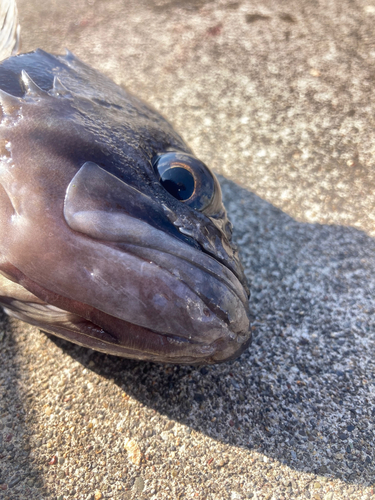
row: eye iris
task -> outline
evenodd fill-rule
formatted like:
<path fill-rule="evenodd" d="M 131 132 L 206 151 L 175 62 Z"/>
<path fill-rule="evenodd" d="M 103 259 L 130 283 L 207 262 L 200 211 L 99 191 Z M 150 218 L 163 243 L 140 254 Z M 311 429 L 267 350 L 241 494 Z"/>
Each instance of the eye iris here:
<path fill-rule="evenodd" d="M 194 192 L 195 187 L 195 183 L 194 178 L 190 171 L 184 168 L 180 167 L 172 167 L 165 170 L 161 173 L 160 181 L 164 188 L 173 196 L 177 199 L 181 201 L 187 200 L 191 197 Z"/>
<path fill-rule="evenodd" d="M 220 209 L 221 199 L 221 193 L 220 188 L 216 179 L 205 164 L 190 154 L 179 151 L 174 152 L 161 152 L 156 154 L 152 159 L 152 165 L 158 181 L 165 191 L 177 200 L 185 204 L 192 209 L 199 211 L 203 211 L 210 207 L 214 211 Z"/>

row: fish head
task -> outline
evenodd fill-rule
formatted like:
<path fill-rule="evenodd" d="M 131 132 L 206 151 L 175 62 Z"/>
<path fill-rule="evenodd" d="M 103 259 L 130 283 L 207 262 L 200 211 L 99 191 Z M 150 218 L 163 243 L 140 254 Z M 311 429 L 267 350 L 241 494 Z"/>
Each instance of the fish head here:
<path fill-rule="evenodd" d="M 250 343 L 250 319 L 246 281 L 236 248 L 232 241 L 232 228 L 222 202 L 220 186 L 215 176 L 204 163 L 198 160 L 168 122 L 158 113 L 104 76 L 81 62 L 70 53 L 64 56 L 55 56 L 39 51 L 10 58 L 0 64 L 0 218 L 2 230 L 0 241 L 0 301 L 9 312 L 45 330 L 82 345 L 107 353 L 133 358 L 165 362 L 196 364 L 221 362 L 238 356 Z"/>

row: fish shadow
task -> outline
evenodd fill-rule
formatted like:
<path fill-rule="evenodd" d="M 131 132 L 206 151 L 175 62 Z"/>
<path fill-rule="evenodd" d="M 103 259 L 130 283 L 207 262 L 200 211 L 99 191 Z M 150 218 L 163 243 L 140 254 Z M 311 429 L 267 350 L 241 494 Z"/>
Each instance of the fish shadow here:
<path fill-rule="evenodd" d="M 91 351 L 51 337 L 57 345 L 87 368 L 114 381 L 125 392 L 160 413 L 214 439 L 233 445 L 256 450 L 297 470 L 343 480 L 350 483 L 371 484 L 374 480 L 374 459 L 375 439 L 371 424 L 374 420 L 374 340 L 375 241 L 362 231 L 349 227 L 324 225 L 299 222 L 254 194 L 228 180 L 220 178 L 225 203 L 234 227 L 251 290 L 250 309 L 256 318 L 252 326 L 254 339 L 252 345 L 238 360 L 220 365 L 199 367 L 161 365 L 118 358 Z"/>

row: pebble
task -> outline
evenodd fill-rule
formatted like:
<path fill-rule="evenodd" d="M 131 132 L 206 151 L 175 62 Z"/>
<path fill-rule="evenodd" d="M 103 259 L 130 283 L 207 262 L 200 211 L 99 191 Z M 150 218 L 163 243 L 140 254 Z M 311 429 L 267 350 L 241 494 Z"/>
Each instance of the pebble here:
<path fill-rule="evenodd" d="M 216 465 L 219 467 L 224 467 L 226 465 L 227 461 L 223 459 L 220 459 L 216 461 Z"/>
<path fill-rule="evenodd" d="M 145 485 L 144 480 L 141 476 L 138 476 L 135 480 L 134 485 L 135 486 L 133 486 L 136 493 L 141 493 L 143 490 Z"/>
<path fill-rule="evenodd" d="M 135 440 L 131 439 L 126 439 L 124 445 L 125 448 L 128 454 L 128 457 L 131 462 L 136 465 L 140 465 L 141 460 L 142 458 L 142 454 L 140 448 L 138 444 Z"/>
<path fill-rule="evenodd" d="M 170 433 L 166 431 L 164 431 L 160 433 L 160 437 L 161 437 L 163 441 L 168 441 L 170 438 Z"/>
<path fill-rule="evenodd" d="M 50 416 L 52 413 L 52 408 L 48 406 L 45 408 L 45 411 L 46 415 Z"/>
<path fill-rule="evenodd" d="M 173 420 L 168 422 L 167 423 L 165 427 L 165 431 L 169 431 L 175 426 L 175 422 Z"/>
<path fill-rule="evenodd" d="M 10 488 L 14 487 L 16 485 L 21 481 L 22 477 L 20 476 L 16 476 L 14 477 L 9 481 L 8 486 Z"/>
<path fill-rule="evenodd" d="M 231 500 L 242 500 L 242 496 L 237 492 L 233 491 L 231 493 Z"/>

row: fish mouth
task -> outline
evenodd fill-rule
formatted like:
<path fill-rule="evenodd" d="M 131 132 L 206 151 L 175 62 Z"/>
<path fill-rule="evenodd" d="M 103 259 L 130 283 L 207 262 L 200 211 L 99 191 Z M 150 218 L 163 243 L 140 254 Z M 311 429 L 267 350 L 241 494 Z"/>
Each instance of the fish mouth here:
<path fill-rule="evenodd" d="M 152 301 L 145 301 L 146 306 L 142 313 L 130 316 L 129 309 L 110 312 L 104 301 L 89 311 L 85 310 L 85 304 L 81 304 L 80 316 L 70 317 L 70 325 L 74 325 L 74 331 L 64 338 L 71 336 L 72 340 L 83 345 L 92 342 L 88 337 L 95 338 L 95 349 L 108 353 L 139 359 L 184 364 L 211 364 L 234 359 L 247 348 L 251 340 L 249 324 L 248 302 L 246 292 L 231 271 L 211 257 L 186 248 L 184 257 L 173 254 L 172 242 L 164 235 L 166 242 L 170 247 L 168 253 L 156 247 L 125 244 L 119 244 L 116 250 L 109 244 L 110 251 L 119 251 L 128 258 L 132 256 L 143 261 L 139 269 L 144 265 L 157 266 L 159 274 L 166 273 L 173 279 L 173 284 L 168 286 L 168 290 L 157 289 L 152 291 Z M 81 318 L 84 313 L 87 318 L 84 325 Z M 80 334 L 78 339 L 76 328 L 78 325 Z"/>
<path fill-rule="evenodd" d="M 105 353 L 143 360 L 187 364 L 211 364 L 229 360 L 238 356 L 250 343 L 248 298 L 243 285 L 229 269 L 209 255 L 127 214 L 111 214 L 111 225 L 108 224 L 107 214 L 90 211 L 90 215 L 82 211 L 76 213 L 63 230 L 59 250 L 53 237 L 49 248 L 44 240 L 43 267 L 26 269 L 21 262 L 16 266 L 0 266 L 3 273 L 40 300 L 19 302 L 0 300 L 17 317 L 65 339 Z M 28 262 L 36 262 L 41 249 L 31 247 L 38 240 L 33 232 L 25 239 L 30 241 Z M 123 230 L 127 228 L 127 243 L 119 232 L 117 241 L 112 241 L 117 225 Z M 106 241 L 104 231 L 107 226 L 110 230 Z"/>
<path fill-rule="evenodd" d="M 111 260 L 118 256 L 122 264 L 127 263 L 129 273 L 131 268 L 132 276 L 125 281 L 120 277 L 124 274 L 108 277 L 104 270 L 87 266 L 87 272 L 91 285 L 87 287 L 92 290 L 92 285 L 105 293 L 109 286 L 111 290 L 98 302 L 93 302 L 89 293 L 83 302 L 92 304 L 97 310 L 108 314 L 111 318 L 96 313 L 91 316 L 93 322 L 117 338 L 120 344 L 126 343 L 130 334 L 122 334 L 134 330 L 128 323 L 147 329 L 147 341 L 142 341 L 143 336 L 137 329 L 137 337 L 144 352 L 149 352 L 150 346 L 164 346 L 159 352 L 182 353 L 193 349 L 195 355 L 189 357 L 190 361 L 197 357 L 206 357 L 227 349 L 223 345 L 228 343 L 236 350 L 247 340 L 249 329 L 248 306 L 247 294 L 239 281 L 230 270 L 210 256 L 186 245 L 136 219 L 129 219 L 125 225 L 133 236 L 133 243 L 115 242 L 103 242 Z M 97 216 L 92 218 L 93 227 L 97 228 L 101 226 Z M 158 337 L 158 341 L 154 342 L 151 337 Z M 121 319 L 121 323 L 116 322 L 113 318 Z M 121 227 L 125 219 L 121 217 Z"/>

